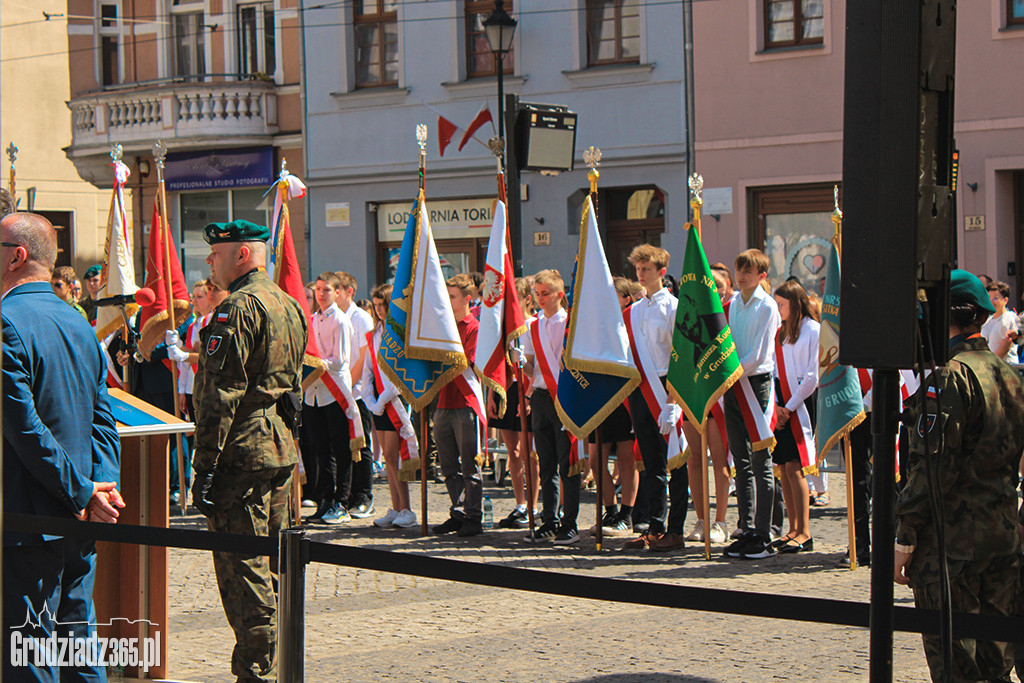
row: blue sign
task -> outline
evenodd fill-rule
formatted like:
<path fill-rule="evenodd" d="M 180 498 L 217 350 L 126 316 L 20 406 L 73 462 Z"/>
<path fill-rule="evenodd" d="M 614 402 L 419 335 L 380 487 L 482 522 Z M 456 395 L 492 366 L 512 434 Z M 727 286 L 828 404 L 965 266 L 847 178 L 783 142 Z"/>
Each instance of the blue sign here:
<path fill-rule="evenodd" d="M 258 186 L 266 187 L 273 183 L 275 176 L 273 166 L 273 147 L 254 147 L 223 150 L 174 153 L 168 154 L 165 161 L 165 176 L 166 188 L 170 191 L 225 189 Z"/>

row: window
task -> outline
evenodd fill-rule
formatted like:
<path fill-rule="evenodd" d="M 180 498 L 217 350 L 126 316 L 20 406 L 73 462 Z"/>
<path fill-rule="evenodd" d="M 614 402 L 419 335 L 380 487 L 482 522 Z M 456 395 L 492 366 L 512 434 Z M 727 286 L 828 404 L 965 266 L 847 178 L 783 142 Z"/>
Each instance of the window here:
<path fill-rule="evenodd" d="M 111 86 L 121 83 L 119 51 L 120 47 L 119 35 L 120 31 L 120 23 L 118 19 L 118 4 L 104 3 L 100 7 L 100 25 L 99 29 L 100 53 L 100 85 L 105 86 Z"/>
<path fill-rule="evenodd" d="M 193 80 L 204 75 L 206 71 L 205 58 L 205 24 L 203 11 L 174 12 L 171 16 L 173 59 L 175 76 Z"/>
<path fill-rule="evenodd" d="M 822 44 L 824 33 L 824 0 L 764 0 L 765 49 Z"/>
<path fill-rule="evenodd" d="M 261 74 L 273 77 L 276 69 L 276 42 L 273 3 L 266 3 L 239 5 L 237 9 L 237 19 L 239 34 L 239 73 L 248 75 Z"/>
<path fill-rule="evenodd" d="M 588 66 L 625 63 L 639 63 L 640 53 L 640 41 L 639 0 L 586 0 Z"/>
<path fill-rule="evenodd" d="M 1007 0 L 1007 25 L 1017 25 L 1024 26 L 1024 0 Z"/>
<path fill-rule="evenodd" d="M 180 243 L 183 251 L 182 263 L 186 282 L 191 283 L 209 276 L 209 268 L 204 261 L 211 251 L 203 236 L 203 228 L 209 223 L 245 219 L 261 225 L 268 225 L 270 218 L 268 211 L 273 201 L 272 196 L 269 204 L 263 196 L 263 189 L 256 188 L 219 191 L 186 192 L 179 194 L 181 223 Z"/>
<path fill-rule="evenodd" d="M 467 1 L 465 9 L 466 18 L 467 78 L 487 77 L 497 75 L 493 57 L 486 35 L 483 23 L 494 9 L 494 2 L 490 0 Z M 512 51 L 505 53 L 502 59 L 503 74 L 512 74 L 514 70 L 514 46 Z M 512 2 L 506 2 L 505 8 L 510 14 L 512 9 Z"/>
<path fill-rule="evenodd" d="M 398 41 L 396 0 L 354 0 L 354 22 L 356 57 L 356 88 L 396 86 L 398 81 L 398 61 L 397 57 Z"/>
<path fill-rule="evenodd" d="M 760 248 L 770 259 L 768 279 L 773 288 L 791 277 L 796 277 L 807 291 L 822 295 L 826 261 L 830 248 L 830 240 L 834 233 L 834 225 L 831 221 L 831 214 L 834 208 L 833 183 L 779 187 L 757 188 L 751 190 L 755 212 L 752 225 L 752 246 Z"/>

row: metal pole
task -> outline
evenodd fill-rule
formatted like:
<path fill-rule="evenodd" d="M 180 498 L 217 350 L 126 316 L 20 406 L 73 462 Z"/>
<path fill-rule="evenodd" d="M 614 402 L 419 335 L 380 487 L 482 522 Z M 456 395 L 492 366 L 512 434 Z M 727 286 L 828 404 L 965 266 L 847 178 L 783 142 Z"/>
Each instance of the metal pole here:
<path fill-rule="evenodd" d="M 304 675 L 304 614 L 305 592 L 305 566 L 307 562 L 307 543 L 304 530 L 299 529 L 282 529 L 279 533 L 279 555 L 278 560 L 279 582 L 278 638 L 279 682 L 284 683 L 302 683 Z"/>
<path fill-rule="evenodd" d="M 516 158 L 514 124 L 519 106 L 519 96 L 513 93 L 506 96 L 504 110 L 505 128 L 513 133 L 505 141 L 505 149 L 506 159 L 512 163 L 506 163 L 505 168 L 507 207 L 509 223 L 509 232 L 514 273 L 517 277 L 522 275 L 523 269 L 522 257 L 521 196 L 520 172 Z"/>
<path fill-rule="evenodd" d="M 691 177 L 695 170 L 695 123 L 694 68 L 693 62 L 694 58 L 693 29 L 692 0 L 683 0 L 684 77 L 685 81 L 684 89 L 685 93 L 685 137 L 687 177 Z"/>
<path fill-rule="evenodd" d="M 873 373 L 873 394 L 872 429 L 874 460 L 872 487 L 872 564 L 870 616 L 870 682 L 875 683 L 890 683 L 892 679 L 893 645 L 894 498 L 896 441 L 899 400 L 899 376 L 896 369 L 876 369 Z"/>
<path fill-rule="evenodd" d="M 505 128 L 504 121 L 504 97 L 503 74 L 503 53 L 497 50 L 492 54 L 496 63 L 497 75 L 497 91 L 499 115 L 498 118 L 498 137 L 504 141 L 504 132 Z M 501 157 L 503 169 L 505 165 L 505 155 L 503 149 Z"/>

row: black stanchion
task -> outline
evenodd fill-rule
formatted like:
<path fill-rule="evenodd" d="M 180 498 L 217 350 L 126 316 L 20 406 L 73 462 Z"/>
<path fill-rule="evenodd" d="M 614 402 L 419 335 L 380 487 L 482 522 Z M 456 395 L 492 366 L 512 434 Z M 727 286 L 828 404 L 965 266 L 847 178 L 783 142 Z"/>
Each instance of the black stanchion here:
<path fill-rule="evenodd" d="M 894 613 L 893 608 L 894 536 L 894 506 L 897 420 L 900 400 L 898 370 L 874 369 L 873 408 L 871 431 L 873 436 L 872 513 L 872 560 L 870 626 L 870 682 L 875 683 L 889 683 L 892 679 Z"/>
<path fill-rule="evenodd" d="M 299 529 L 285 529 L 280 532 L 279 572 L 278 647 L 278 680 L 282 683 L 302 683 L 304 675 L 304 631 L 305 567 L 308 561 L 308 542 L 305 537 L 305 532 Z"/>

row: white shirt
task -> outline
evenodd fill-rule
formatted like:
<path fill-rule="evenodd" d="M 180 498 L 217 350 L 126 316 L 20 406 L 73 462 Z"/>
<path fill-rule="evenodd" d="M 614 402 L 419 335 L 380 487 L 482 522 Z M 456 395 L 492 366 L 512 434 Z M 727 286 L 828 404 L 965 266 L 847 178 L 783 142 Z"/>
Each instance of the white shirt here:
<path fill-rule="evenodd" d="M 565 327 L 567 322 L 567 312 L 560 307 L 552 317 L 548 318 L 543 311 L 538 311 L 535 325 L 539 325 L 538 334 L 542 341 L 547 341 L 544 353 L 556 381 L 558 377 L 559 359 L 562 351 Z M 533 364 L 532 385 L 534 389 L 541 388 L 551 390 L 558 388 L 547 388 L 541 369 L 540 360 L 535 353 L 532 336 L 532 327 L 534 323 L 530 323 L 531 331 L 521 337 L 523 354 L 533 358 Z"/>
<path fill-rule="evenodd" d="M 738 294 L 732 301 L 729 311 L 729 323 L 744 374 L 750 376 L 773 372 L 775 367 L 774 350 L 775 336 L 781 324 L 781 318 L 775 301 L 760 285 L 755 288 L 749 300 L 744 303 L 742 294 Z"/>
<path fill-rule="evenodd" d="M 326 371 L 339 386 L 351 386 L 350 365 L 352 342 L 352 325 L 346 315 L 340 311 L 336 304 L 332 304 L 326 311 L 319 311 L 313 315 L 310 333 L 314 336 L 318 350 L 327 367 Z M 319 379 L 305 391 L 304 399 L 305 405 L 322 406 L 337 402 L 323 381 Z"/>
<path fill-rule="evenodd" d="M 818 382 L 819 359 L 818 359 L 820 324 L 806 316 L 801 322 L 799 336 L 795 343 L 786 343 L 782 346 L 789 377 L 797 377 L 797 385 L 789 387 L 792 393 L 785 406 L 790 412 L 794 412 L 813 394 Z M 775 377 L 779 377 L 779 368 L 776 364 Z"/>
<path fill-rule="evenodd" d="M 991 315 L 981 328 L 981 334 L 988 342 L 990 350 L 995 351 L 997 347 L 1005 338 L 1008 331 L 1017 331 L 1017 317 L 1010 310 L 1005 310 L 1001 316 Z M 1001 358 L 1014 362 L 1018 359 L 1014 357 L 1010 358 L 1012 349 L 1012 344 L 1009 351 Z"/>
<path fill-rule="evenodd" d="M 181 340 L 183 342 L 182 347 L 185 351 L 192 352 L 199 352 L 199 332 L 209 323 L 212 318 L 212 312 L 196 320 L 190 328 L 191 334 L 188 338 Z M 192 394 L 193 392 L 195 375 L 192 364 L 186 361 L 177 363 L 179 372 L 178 379 L 178 388 L 179 394 Z"/>
<path fill-rule="evenodd" d="M 639 337 L 635 339 L 638 344 L 645 344 L 650 356 L 654 363 L 656 373 L 660 377 L 667 375 L 671 350 L 678 300 L 668 289 L 662 288 L 650 297 L 645 296 L 631 305 L 630 314 L 634 329 L 639 331 Z"/>
<path fill-rule="evenodd" d="M 358 362 L 361 350 L 367 346 L 367 336 L 374 328 L 372 316 L 367 312 L 356 305 L 354 301 L 350 301 L 349 308 L 342 312 L 348 317 L 353 329 L 353 333 L 351 346 L 352 364 Z M 370 377 L 364 370 L 361 376 L 359 382 L 353 385 L 353 395 L 358 398 L 362 396 L 367 387 L 367 383 L 372 381 L 372 369 Z"/>

